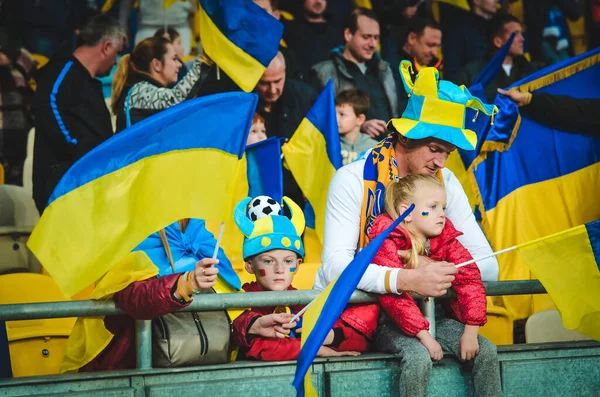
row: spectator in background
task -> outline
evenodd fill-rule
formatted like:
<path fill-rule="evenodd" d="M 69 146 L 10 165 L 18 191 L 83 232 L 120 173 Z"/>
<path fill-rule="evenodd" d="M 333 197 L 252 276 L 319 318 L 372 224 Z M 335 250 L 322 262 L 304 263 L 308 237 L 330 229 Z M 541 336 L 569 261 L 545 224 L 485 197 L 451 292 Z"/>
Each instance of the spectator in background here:
<path fill-rule="evenodd" d="M 163 37 L 169 40 L 173 46 L 177 57 L 181 65 L 178 73 L 178 77 L 177 81 L 179 81 L 187 74 L 188 70 L 187 66 L 183 62 L 182 60 L 184 56 L 184 48 L 182 42 L 181 37 L 177 30 L 171 27 L 167 27 L 166 30 L 164 27 L 159 29 L 155 32 L 154 37 Z"/>
<path fill-rule="evenodd" d="M 488 21 L 495 15 L 498 9 L 498 0 L 470 0 L 471 12 L 464 12 L 464 20 L 454 21 L 458 23 L 448 25 L 448 29 L 444 33 L 445 40 L 443 41 L 442 48 L 444 56 L 444 78 L 452 81 L 456 76 L 461 68 L 468 63 L 479 60 L 485 53 L 486 47 L 486 37 Z"/>
<path fill-rule="evenodd" d="M 399 115 L 398 88 L 393 72 L 389 64 L 380 58 L 376 51 L 380 36 L 379 24 L 374 13 L 364 8 L 357 8 L 351 14 L 344 31 L 345 46 L 333 50 L 329 60 L 324 61 L 312 67 L 310 79 L 311 83 L 321 90 L 329 80 L 333 78 L 335 93 L 339 92 L 349 88 L 357 88 L 368 94 L 371 107 L 361 131 L 376 139 L 386 135 L 386 121 Z"/>
<path fill-rule="evenodd" d="M 31 102 L 34 92 L 31 86 L 31 74 L 36 68 L 36 63 L 29 52 L 12 42 L 4 32 L 0 31 L 0 162 L 4 168 L 5 178 L 5 183 L 18 185 L 22 185 L 22 177 L 23 165 L 26 155 L 27 135 L 32 125 L 32 120 L 30 110 Z"/>
<path fill-rule="evenodd" d="M 326 12 L 327 4 L 327 0 L 304 0 L 303 13 L 295 18 L 294 20 L 286 23 L 283 37 L 289 49 L 293 51 L 297 57 L 297 63 L 300 79 L 304 79 L 311 66 L 327 59 L 329 54 L 332 49 L 344 43 L 342 22 L 336 19 L 333 15 Z"/>
<path fill-rule="evenodd" d="M 264 118 L 257 113 L 255 113 L 253 119 L 252 123 L 247 140 L 246 146 L 254 144 L 267 139 L 266 130 L 264 122 Z"/>
<path fill-rule="evenodd" d="M 33 193 L 37 208 L 42 213 L 53 190 L 62 176 L 74 162 L 98 145 L 113 135 L 111 118 L 103 97 L 101 82 L 94 77 L 108 74 L 116 62 L 117 54 L 122 51 L 126 38 L 125 32 L 114 18 L 104 15 L 92 17 L 84 26 L 79 35 L 79 45 L 69 57 L 56 56 L 40 72 L 40 76 L 37 81 L 37 88 L 33 101 L 33 110 L 36 132 L 34 152 L 33 179 Z"/>
<path fill-rule="evenodd" d="M 399 51 L 400 61 L 407 60 L 411 62 L 415 76 L 422 67 L 434 67 L 441 70 L 442 60 L 438 58 L 440 48 L 442 44 L 442 32 L 439 25 L 433 20 L 426 18 L 414 18 L 409 25 L 405 42 Z M 394 69 L 398 72 L 399 63 Z"/>
<path fill-rule="evenodd" d="M 184 55 L 190 54 L 191 50 L 191 37 L 192 33 L 190 24 L 196 11 L 196 1 L 188 0 L 182 0 L 174 2 L 168 9 L 164 9 L 164 0 L 139 0 L 138 29 L 135 38 L 135 45 L 146 38 L 152 37 L 157 30 L 166 25 L 176 29 L 179 32 L 184 50 Z M 123 27 L 127 27 L 130 18 L 134 0 L 121 0 L 120 14 L 119 18 Z"/>
<path fill-rule="evenodd" d="M 197 57 L 191 69 L 181 81 L 177 84 L 178 75 L 181 64 L 170 41 L 163 37 L 150 37 L 136 45 L 132 54 L 123 56 L 119 64 L 119 68 L 113 80 L 112 110 L 117 117 L 117 132 L 158 112 L 190 98 L 195 84 L 208 74 L 208 67 L 202 67 L 201 57 Z M 168 88 L 168 85 L 176 83 L 173 88 Z"/>
<path fill-rule="evenodd" d="M 363 92 L 357 89 L 348 89 L 337 94 L 335 98 L 337 122 L 341 145 L 343 166 L 354 161 L 363 153 L 376 145 L 377 141 L 371 138 L 367 134 L 363 134 L 359 131 L 366 120 L 366 115 L 369 109 L 369 97 Z"/>
<path fill-rule="evenodd" d="M 256 88 L 259 98 L 259 103 L 257 107 L 257 112 L 265 121 L 266 133 L 268 137 L 275 136 L 290 139 L 316 100 L 318 95 L 308 84 L 291 79 L 286 79 L 286 68 L 285 59 L 279 51 L 265 71 L 258 83 Z M 288 169 L 284 167 L 283 173 L 284 185 L 284 195 L 289 197 L 302 207 L 305 202 L 301 191 Z"/>
<path fill-rule="evenodd" d="M 287 47 L 287 43 L 282 39 L 279 46 L 279 50 L 282 54 L 285 60 L 286 66 L 286 76 L 289 78 L 299 78 L 299 73 L 296 60 L 296 54 Z M 281 17 L 279 6 L 279 0 L 253 0 L 255 4 L 256 4 L 262 8 L 271 15 L 279 21 Z"/>
<path fill-rule="evenodd" d="M 528 50 L 534 60 L 544 60 L 543 56 L 544 28 L 548 26 L 550 11 L 554 7 L 564 15 L 563 22 L 565 17 L 573 21 L 578 19 L 581 15 L 581 1 L 577 0 L 523 0 L 524 23 L 527 28 L 527 36 Z M 568 42 L 571 42 L 570 32 L 565 28 L 564 35 Z"/>
<path fill-rule="evenodd" d="M 479 60 L 471 63 L 467 65 L 460 71 L 455 80 L 457 84 L 469 87 L 487 64 L 496 53 L 509 39 L 512 34 L 515 33 L 515 37 L 506 57 L 503 62 L 502 68 L 495 77 L 488 85 L 483 88 L 488 102 L 493 102 L 498 88 L 504 88 L 538 70 L 543 66 L 538 62 L 529 62 L 524 56 L 524 40 L 522 26 L 517 18 L 509 14 L 499 13 L 492 18 L 489 22 L 488 39 L 488 48 L 487 55 Z"/>
<path fill-rule="evenodd" d="M 399 64 L 398 50 L 405 39 L 407 32 L 407 27 L 410 23 L 426 7 L 420 7 L 425 1 L 417 0 L 371 0 L 373 10 L 377 16 L 381 26 L 381 49 L 382 57 L 390 63 L 390 65 L 395 65 Z"/>

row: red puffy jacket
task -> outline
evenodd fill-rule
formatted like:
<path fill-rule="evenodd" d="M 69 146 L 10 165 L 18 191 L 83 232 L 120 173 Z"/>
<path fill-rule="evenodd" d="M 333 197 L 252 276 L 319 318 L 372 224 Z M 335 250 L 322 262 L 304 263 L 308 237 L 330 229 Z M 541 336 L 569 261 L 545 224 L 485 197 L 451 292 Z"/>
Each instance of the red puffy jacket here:
<path fill-rule="evenodd" d="M 486 296 L 479 269 L 475 263 L 460 268 L 452 285 L 458 298 L 444 300 L 446 311 L 449 315 L 464 324 L 480 326 L 486 324 Z M 429 330 L 429 323 L 423 316 L 410 293 L 406 292 L 399 295 L 393 294 L 378 295 L 381 306 L 401 330 L 409 336 L 415 336 L 420 330 Z M 463 234 L 456 230 L 450 220 L 446 219 L 445 226 L 441 234 L 437 237 L 430 239 L 430 258 L 436 261 L 445 261 L 457 264 L 473 259 L 469 253 L 456 238 Z M 398 250 L 407 250 L 411 248 L 411 241 L 407 231 L 400 226 L 393 230 L 383 244 L 372 262 L 378 265 L 395 268 L 404 268 L 398 254 Z M 377 217 L 368 235 L 371 240 L 382 232 L 394 222 L 386 213 Z"/>

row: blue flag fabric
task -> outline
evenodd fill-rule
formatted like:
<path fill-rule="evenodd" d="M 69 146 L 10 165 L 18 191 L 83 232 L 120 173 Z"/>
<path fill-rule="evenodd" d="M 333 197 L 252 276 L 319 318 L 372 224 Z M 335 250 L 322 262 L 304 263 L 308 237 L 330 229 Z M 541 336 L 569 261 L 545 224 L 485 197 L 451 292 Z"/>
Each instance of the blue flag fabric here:
<path fill-rule="evenodd" d="M 555 130 L 521 115 L 515 104 L 505 96 L 499 95 L 495 102 L 500 111 L 481 148 L 481 152 L 475 160 L 471 170 L 486 235 L 495 250 L 524 243 L 552 233 L 559 232 L 600 218 L 600 208 L 595 197 L 600 188 L 600 140 L 588 136 L 563 132 Z M 535 73 L 508 87 L 535 94 L 541 92 L 558 95 L 567 95 L 578 98 L 600 98 L 600 48 L 551 66 Z M 535 312 L 537 307 L 548 308 L 544 297 L 519 296 L 502 298 L 514 319 L 524 318 Z M 515 252 L 500 256 L 500 280 L 529 279 L 533 277 L 531 271 Z M 565 114 L 567 120 L 571 115 Z"/>
<path fill-rule="evenodd" d="M 308 310 L 306 316 L 308 315 L 308 311 L 318 311 L 320 314 L 313 329 L 308 329 L 306 323 L 303 328 L 303 336 L 308 335 L 303 342 L 302 349 L 298 358 L 293 386 L 297 389 L 297 396 L 304 396 L 304 387 L 305 375 L 315 358 L 327 335 L 347 305 L 352 294 L 356 289 L 361 278 L 387 236 L 412 212 L 415 206 L 413 204 L 383 232 L 362 249 L 336 280 L 329 285 L 314 302 Z"/>
<path fill-rule="evenodd" d="M 281 158 L 281 138 L 271 137 L 265 140 L 246 147 L 247 173 L 249 188 L 248 196 L 253 197 L 261 195 L 265 195 L 275 199 L 278 203 L 282 203 L 283 191 L 283 176 Z"/>

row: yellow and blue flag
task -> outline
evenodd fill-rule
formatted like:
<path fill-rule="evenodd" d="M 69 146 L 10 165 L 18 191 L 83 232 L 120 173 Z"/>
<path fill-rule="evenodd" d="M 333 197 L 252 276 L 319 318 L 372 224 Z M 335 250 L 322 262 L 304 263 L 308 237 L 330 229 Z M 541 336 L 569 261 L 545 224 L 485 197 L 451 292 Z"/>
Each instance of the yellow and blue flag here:
<path fill-rule="evenodd" d="M 484 230 L 494 249 L 513 246 L 599 219 L 600 211 L 596 197 L 600 187 L 600 140 L 588 136 L 563 132 L 548 127 L 519 114 L 517 106 L 505 96 L 498 95 L 495 102 L 500 110 L 486 135 L 479 154 L 471 166 L 470 173 L 476 192 Z M 539 92 L 583 98 L 600 98 L 600 48 L 541 70 L 514 84 L 508 88 L 535 93 Z M 502 297 L 502 301 L 514 319 L 525 318 L 537 311 L 552 308 L 552 303 L 545 296 L 530 296 Z M 498 258 L 500 266 L 500 280 L 516 280 L 531 279 L 534 275 L 515 251 Z"/>
<path fill-rule="evenodd" d="M 283 174 L 281 160 L 281 138 L 271 137 L 266 140 L 247 146 L 237 173 L 232 202 L 236 203 L 249 196 L 254 197 L 261 195 L 267 195 L 281 203 L 283 195 Z M 245 271 L 242 250 L 244 236 L 236 225 L 231 211 L 227 216 L 225 223 L 221 245 L 235 270 L 244 281 L 253 281 L 253 276 Z M 216 235 L 220 228 L 220 222 L 207 222 L 207 228 Z"/>
<path fill-rule="evenodd" d="M 256 94 L 237 92 L 204 97 L 188 101 L 161 112 L 136 124 L 98 146 L 74 164 L 63 177 L 55 189 L 43 214 L 28 242 L 29 247 L 66 295 L 71 296 L 94 283 L 149 235 L 180 219 L 196 218 L 223 222 L 233 209 L 232 196 L 238 165 L 241 159 L 257 102 Z"/>
<path fill-rule="evenodd" d="M 264 72 L 277 53 L 283 30 L 283 25 L 251 0 L 200 0 L 199 12 L 200 38 L 205 52 L 242 90 L 249 92 L 253 90 Z"/>
<path fill-rule="evenodd" d="M 356 289 L 364 273 L 386 238 L 413 210 L 415 206 L 413 204 L 385 230 L 362 249 L 336 280 L 330 283 L 312 303 L 304 315 L 303 319 L 302 336 L 301 344 L 302 348 L 298 358 L 293 386 L 297 389 L 297 397 L 310 396 L 316 396 L 317 394 L 312 384 L 310 367 L 329 332 L 346 307 L 352 294 Z"/>
<path fill-rule="evenodd" d="M 281 161 L 281 138 L 271 137 L 266 140 L 250 145 L 246 149 L 247 175 L 249 187 L 248 196 L 253 197 L 264 195 L 271 197 L 281 204 L 283 196 L 283 171 Z"/>
<path fill-rule="evenodd" d="M 518 252 L 529 266 L 533 273 L 542 283 L 559 310 L 565 327 L 569 329 L 576 330 L 591 338 L 600 341 L 600 220 L 598 220 L 521 245 L 517 247 Z"/>
<path fill-rule="evenodd" d="M 322 244 L 323 238 L 323 231 L 327 192 L 331 180 L 337 169 L 342 166 L 341 148 L 336 116 L 333 84 L 330 79 L 314 104 L 287 144 L 282 147 L 285 162 L 289 168 L 300 188 L 314 210 L 315 216 L 315 230 Z"/>
<path fill-rule="evenodd" d="M 467 151 L 459 148 L 451 153 L 445 166 L 453 172 L 463 187 L 473 210 L 477 202 L 475 190 L 469 177 L 468 170 L 471 165 L 477 156 L 477 154 L 485 141 L 485 135 L 490 125 L 490 117 L 467 107 L 465 118 L 465 127 L 477 133 L 477 146 L 475 151 Z M 503 62 L 516 35 L 512 34 L 510 38 L 488 63 L 476 78 L 472 85 L 468 89 L 472 95 L 487 103 L 487 101 L 484 91 L 485 87 L 493 80 L 502 67 Z M 476 216 L 481 216 L 477 211 Z"/>

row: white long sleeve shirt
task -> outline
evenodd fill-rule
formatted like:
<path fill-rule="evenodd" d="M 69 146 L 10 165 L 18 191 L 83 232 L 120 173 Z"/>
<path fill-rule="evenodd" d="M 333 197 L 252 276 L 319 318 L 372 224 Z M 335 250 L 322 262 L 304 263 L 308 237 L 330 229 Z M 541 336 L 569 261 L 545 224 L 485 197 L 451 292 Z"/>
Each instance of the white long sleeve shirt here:
<path fill-rule="evenodd" d="M 324 231 L 324 244 L 322 254 L 322 265 L 316 274 L 315 288 L 319 290 L 323 289 L 340 274 L 353 259 L 357 252 L 360 232 L 360 222 L 364 188 L 363 171 L 365 159 L 354 162 L 338 170 L 332 179 L 329 188 L 326 207 Z M 463 233 L 458 239 L 474 258 L 485 256 L 493 252 L 487 240 L 475 219 L 465 193 L 459 181 L 451 171 L 444 167 L 442 174 L 448 198 L 446 215 L 452 222 L 457 230 Z M 357 288 L 367 292 L 386 294 L 384 283 L 386 272 L 391 269 L 390 279 L 395 280 L 400 269 L 384 267 L 370 263 Z M 498 263 L 494 257 L 477 262 L 483 281 L 498 281 Z"/>

